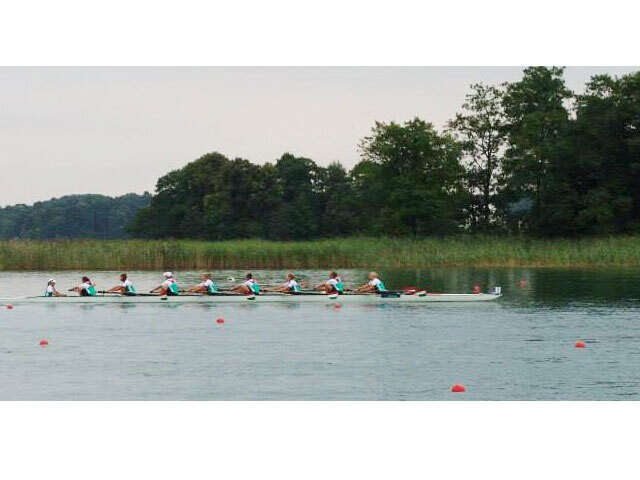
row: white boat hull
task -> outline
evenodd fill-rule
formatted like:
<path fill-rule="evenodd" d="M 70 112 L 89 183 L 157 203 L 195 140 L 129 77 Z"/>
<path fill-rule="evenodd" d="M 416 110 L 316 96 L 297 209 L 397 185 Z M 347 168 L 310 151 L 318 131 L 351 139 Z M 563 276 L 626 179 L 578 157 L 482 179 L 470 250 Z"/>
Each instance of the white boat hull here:
<path fill-rule="evenodd" d="M 338 296 L 321 294 L 298 295 L 278 294 L 265 294 L 257 296 L 231 295 L 216 295 L 144 296 L 99 295 L 92 297 L 73 296 L 63 297 L 29 297 L 0 299 L 0 304 L 14 305 L 23 304 L 155 304 L 222 304 L 233 303 L 244 304 L 251 303 L 255 304 L 270 303 L 320 303 L 329 304 L 333 303 L 348 304 L 421 304 L 436 302 L 483 302 L 495 300 L 501 297 L 501 293 L 457 294 L 434 294 L 428 293 L 424 295 L 401 295 L 397 297 L 371 294 L 347 294 Z"/>

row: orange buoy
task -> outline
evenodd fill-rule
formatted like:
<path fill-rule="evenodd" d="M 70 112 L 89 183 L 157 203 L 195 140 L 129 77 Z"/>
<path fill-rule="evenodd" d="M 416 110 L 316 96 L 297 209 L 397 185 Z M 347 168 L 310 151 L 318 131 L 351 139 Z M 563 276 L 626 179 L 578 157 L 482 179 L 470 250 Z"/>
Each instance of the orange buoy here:
<path fill-rule="evenodd" d="M 217 318 L 216 322 L 219 324 L 223 324 L 225 322 L 224 318 L 220 317 L 218 318 Z"/>
<path fill-rule="evenodd" d="M 480 292 L 480 286 L 478 284 L 474 284 L 473 289 L 473 293 L 475 294 L 479 294 Z"/>
<path fill-rule="evenodd" d="M 451 387 L 451 391 L 454 393 L 462 393 L 466 392 L 466 389 L 464 385 L 462 384 L 455 384 Z"/>
<path fill-rule="evenodd" d="M 9 304 L 7 304 L 6 307 L 9 311 L 10 310 L 14 308 L 13 305 Z"/>
<path fill-rule="evenodd" d="M 575 345 L 576 348 L 585 348 L 586 346 L 584 341 L 580 340 L 578 340 Z"/>
<path fill-rule="evenodd" d="M 40 347 L 41 346 L 46 346 L 50 343 L 45 339 L 44 339 L 39 342 Z"/>

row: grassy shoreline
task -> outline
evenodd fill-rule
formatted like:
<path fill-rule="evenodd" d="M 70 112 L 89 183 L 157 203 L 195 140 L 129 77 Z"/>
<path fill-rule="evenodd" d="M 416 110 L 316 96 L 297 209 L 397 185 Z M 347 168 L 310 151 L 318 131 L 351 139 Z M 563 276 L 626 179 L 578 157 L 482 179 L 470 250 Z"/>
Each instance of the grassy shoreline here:
<path fill-rule="evenodd" d="M 365 268 L 413 268 L 441 266 L 509 267 L 537 267 L 640 266 L 640 236 L 625 236 L 601 238 L 540 240 L 503 237 L 479 237 L 463 236 L 437 239 L 348 238 L 294 242 L 275 242 L 260 240 L 245 240 L 214 242 L 188 240 L 70 240 L 40 241 L 22 240 L 0 241 L 0 270 L 104 270 L 229 269 L 260 268 L 264 269 Z"/>

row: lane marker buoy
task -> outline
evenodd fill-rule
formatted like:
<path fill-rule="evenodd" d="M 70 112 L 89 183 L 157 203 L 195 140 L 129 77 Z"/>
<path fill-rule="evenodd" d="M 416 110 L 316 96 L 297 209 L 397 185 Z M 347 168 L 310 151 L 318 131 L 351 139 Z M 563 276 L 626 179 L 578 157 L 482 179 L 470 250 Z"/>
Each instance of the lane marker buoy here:
<path fill-rule="evenodd" d="M 7 304 L 6 307 L 8 310 L 12 310 L 14 307 L 13 305 L 9 304 Z"/>
<path fill-rule="evenodd" d="M 585 348 L 586 346 L 584 341 L 580 340 L 578 340 L 575 345 L 575 348 Z"/>
<path fill-rule="evenodd" d="M 335 303 L 334 305 L 334 309 L 336 310 L 340 310 L 342 308 L 342 304 L 340 303 Z"/>
<path fill-rule="evenodd" d="M 220 317 L 218 318 L 217 318 L 216 322 L 219 324 L 223 324 L 225 322 L 224 318 Z"/>
<path fill-rule="evenodd" d="M 454 393 L 462 393 L 466 392 L 466 389 L 464 385 L 462 384 L 455 384 L 451 387 L 451 391 Z"/>
<path fill-rule="evenodd" d="M 39 342 L 40 347 L 41 346 L 46 346 L 50 343 L 45 339 L 44 339 Z"/>

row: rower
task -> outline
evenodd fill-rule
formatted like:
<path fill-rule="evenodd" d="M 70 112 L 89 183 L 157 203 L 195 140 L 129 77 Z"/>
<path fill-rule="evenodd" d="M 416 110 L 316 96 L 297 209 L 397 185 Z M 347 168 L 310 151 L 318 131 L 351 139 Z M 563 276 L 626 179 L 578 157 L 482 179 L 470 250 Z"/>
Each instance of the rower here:
<path fill-rule="evenodd" d="M 164 272 L 163 276 L 165 280 L 157 287 L 153 289 L 150 293 L 160 293 L 161 295 L 172 296 L 177 296 L 179 292 L 178 286 L 171 272 Z"/>
<path fill-rule="evenodd" d="M 218 291 L 218 286 L 213 282 L 211 273 L 206 273 L 202 275 L 202 281 L 201 283 L 186 290 L 186 292 L 193 293 L 197 293 L 209 295 L 215 295 Z"/>
<path fill-rule="evenodd" d="M 253 277 L 252 273 L 248 273 L 245 278 L 245 281 L 241 284 L 231 289 L 232 292 L 238 292 L 242 293 L 246 295 L 260 295 L 260 288 L 258 284 Z"/>
<path fill-rule="evenodd" d="M 275 289 L 274 292 L 287 293 L 295 294 L 300 292 L 300 287 L 299 283 L 295 279 L 295 275 L 291 272 L 287 274 L 287 281 L 283 284 Z"/>
<path fill-rule="evenodd" d="M 47 286 L 45 292 L 45 297 L 64 297 L 68 295 L 58 291 L 56 287 L 56 280 L 52 278 L 48 280 Z"/>
<path fill-rule="evenodd" d="M 344 286 L 339 276 L 336 271 L 331 271 L 329 275 L 330 278 L 324 282 L 316 286 L 314 290 L 324 290 L 326 294 L 331 294 L 336 293 L 340 295 L 344 293 Z"/>
<path fill-rule="evenodd" d="M 385 284 L 381 281 L 377 273 L 372 271 L 368 276 L 369 282 L 355 289 L 356 292 L 363 293 L 381 293 L 387 291 Z"/>
<path fill-rule="evenodd" d="M 132 296 L 136 295 L 136 291 L 135 287 L 132 282 L 128 279 L 128 275 L 125 273 L 120 274 L 120 285 L 114 287 L 108 290 L 106 293 L 118 293 L 124 295 Z"/>
<path fill-rule="evenodd" d="M 82 276 L 82 284 L 69 290 L 70 291 L 77 292 L 81 296 L 96 296 L 96 292 L 95 285 L 87 276 Z"/>

